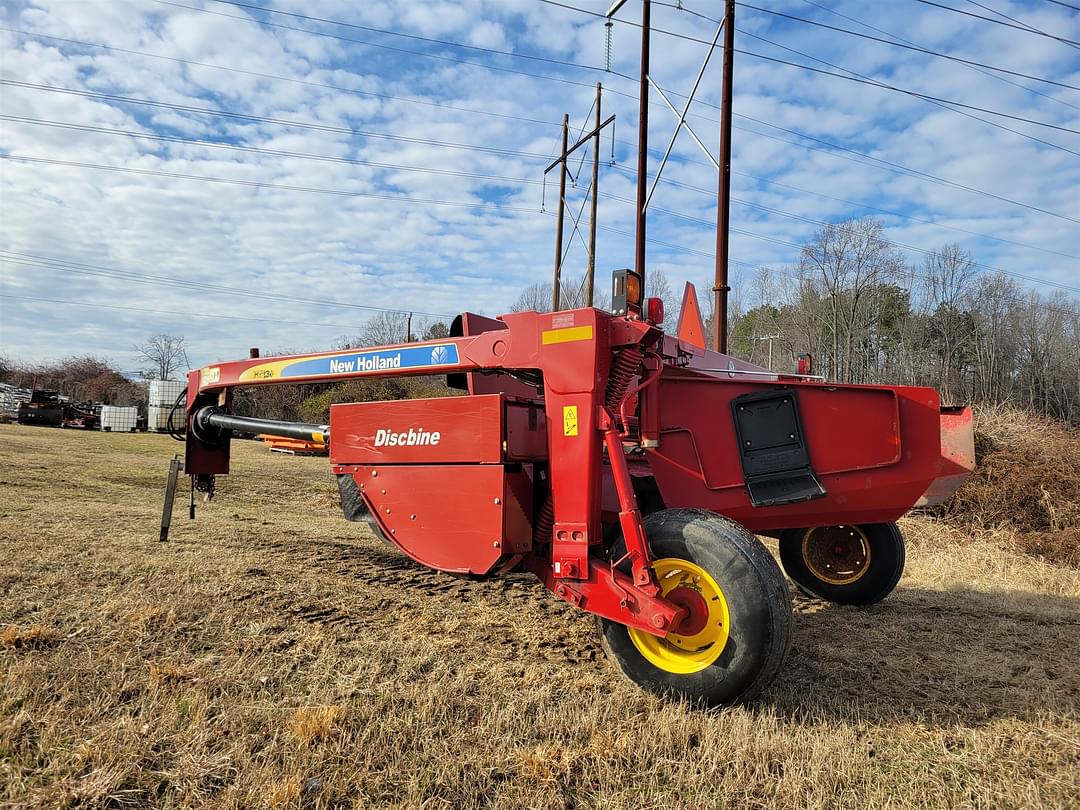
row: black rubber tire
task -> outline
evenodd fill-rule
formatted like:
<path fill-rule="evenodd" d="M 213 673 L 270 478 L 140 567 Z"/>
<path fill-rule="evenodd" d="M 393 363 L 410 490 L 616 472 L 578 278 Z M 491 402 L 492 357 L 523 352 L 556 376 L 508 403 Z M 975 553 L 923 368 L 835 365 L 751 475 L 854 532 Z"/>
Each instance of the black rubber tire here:
<path fill-rule="evenodd" d="M 352 475 L 348 474 L 340 474 L 336 476 L 341 506 L 345 519 L 352 522 L 368 521 L 368 508 L 360 493 L 357 485 Z"/>
<path fill-rule="evenodd" d="M 783 531 L 779 543 L 780 558 L 785 571 L 797 588 L 808 595 L 839 604 L 865 606 L 880 602 L 892 592 L 901 578 L 905 563 L 905 544 L 899 528 L 893 523 L 858 525 L 870 546 L 870 561 L 868 569 L 860 578 L 849 584 L 832 584 L 816 576 L 807 565 L 803 555 L 803 538 L 808 529 L 791 529 Z"/>
<path fill-rule="evenodd" d="M 352 522 L 365 523 L 375 535 L 384 541 L 393 545 L 371 514 L 352 476 L 348 474 L 338 474 L 337 481 L 339 490 L 341 507 L 345 518 Z"/>
<path fill-rule="evenodd" d="M 752 701 L 774 681 L 791 647 L 792 609 L 786 582 L 775 560 L 755 536 L 736 523 L 711 512 L 698 509 L 673 509 L 656 512 L 643 519 L 653 559 L 674 557 L 690 561 L 705 569 L 720 587 L 728 604 L 730 624 L 728 640 L 718 659 L 701 671 L 680 675 L 657 667 L 640 654 L 624 625 L 602 618 L 602 644 L 609 659 L 626 678 L 645 690 L 668 697 L 677 697 L 704 706 L 721 706 Z M 626 552 L 621 537 L 613 548 L 614 560 Z"/>

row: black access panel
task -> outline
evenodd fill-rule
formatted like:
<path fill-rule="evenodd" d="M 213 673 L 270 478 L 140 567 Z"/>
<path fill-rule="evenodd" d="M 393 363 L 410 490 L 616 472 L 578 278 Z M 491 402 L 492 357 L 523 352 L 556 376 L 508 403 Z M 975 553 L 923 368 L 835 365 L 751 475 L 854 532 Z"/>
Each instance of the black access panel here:
<path fill-rule="evenodd" d="M 762 507 L 790 504 L 823 497 L 827 494 L 812 468 L 799 411 L 797 395 L 793 389 L 779 389 L 742 395 L 732 400 L 731 405 L 746 487 L 753 506 Z"/>

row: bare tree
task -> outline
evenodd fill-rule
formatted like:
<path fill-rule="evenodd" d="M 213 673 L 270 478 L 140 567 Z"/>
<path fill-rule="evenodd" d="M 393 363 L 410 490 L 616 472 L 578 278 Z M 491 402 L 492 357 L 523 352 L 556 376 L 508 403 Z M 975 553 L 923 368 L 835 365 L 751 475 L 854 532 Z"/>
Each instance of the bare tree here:
<path fill-rule="evenodd" d="M 868 368 L 856 368 L 856 348 L 861 334 L 870 327 L 877 314 L 869 299 L 875 288 L 902 272 L 903 260 L 898 250 L 884 238 L 882 222 L 867 216 L 861 219 L 826 225 L 819 230 L 812 242 L 804 245 L 798 267 L 805 279 L 818 278 L 826 295 L 828 343 L 831 348 L 828 373 L 832 378 L 845 382 L 854 382 L 866 377 Z"/>
<path fill-rule="evenodd" d="M 511 312 L 531 311 L 540 312 L 550 311 L 552 296 L 552 284 L 538 282 L 523 289 L 510 308 Z"/>
<path fill-rule="evenodd" d="M 386 345 L 405 342 L 407 337 L 408 325 L 408 314 L 400 311 L 382 311 L 372 317 L 364 323 L 358 335 L 343 341 L 340 348 L 353 348 Z"/>
<path fill-rule="evenodd" d="M 931 319 L 931 336 L 940 360 L 938 387 L 947 401 L 962 401 L 965 384 L 962 378 L 965 367 L 965 358 L 969 353 L 974 334 L 974 320 L 965 307 L 965 301 L 970 295 L 972 283 L 976 274 L 976 266 L 972 257 L 957 244 L 953 243 L 931 251 L 925 258 L 923 267 Z"/>
<path fill-rule="evenodd" d="M 510 308 L 511 312 L 527 311 L 546 312 L 551 311 L 552 284 L 548 282 L 539 282 L 524 288 Z M 560 280 L 560 309 L 573 309 L 585 306 L 585 276 L 563 275 Z M 607 310 L 610 306 L 609 297 L 601 290 L 594 287 L 593 306 L 598 309 Z"/>
<path fill-rule="evenodd" d="M 136 354 L 149 365 L 139 372 L 146 380 L 170 380 L 177 372 L 185 372 L 189 366 L 184 337 L 164 334 L 157 334 L 148 339 L 145 343 L 134 347 Z"/>
<path fill-rule="evenodd" d="M 660 298 L 664 304 L 666 322 L 670 324 L 672 330 L 677 322 L 681 305 L 683 288 L 681 284 L 676 292 L 663 269 L 657 268 L 649 270 L 646 280 L 647 289 L 646 296 Z"/>

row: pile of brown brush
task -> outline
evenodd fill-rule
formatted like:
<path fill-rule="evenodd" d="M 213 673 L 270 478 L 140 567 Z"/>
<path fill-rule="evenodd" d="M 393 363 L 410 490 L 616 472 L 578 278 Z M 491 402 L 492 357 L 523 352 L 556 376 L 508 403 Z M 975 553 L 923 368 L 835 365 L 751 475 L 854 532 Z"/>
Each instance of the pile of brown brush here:
<path fill-rule="evenodd" d="M 975 412 L 976 470 L 953 498 L 934 511 L 950 524 L 972 531 L 1011 530 L 1016 545 L 1023 551 L 1059 564 L 1080 566 L 1080 431 L 1053 419 L 1014 408 L 984 407 Z"/>

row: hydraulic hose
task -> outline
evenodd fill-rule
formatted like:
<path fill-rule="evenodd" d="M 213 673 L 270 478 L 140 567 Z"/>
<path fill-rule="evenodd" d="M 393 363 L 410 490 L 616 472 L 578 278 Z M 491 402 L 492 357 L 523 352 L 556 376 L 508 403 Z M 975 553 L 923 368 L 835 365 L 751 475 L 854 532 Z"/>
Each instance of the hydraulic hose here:
<path fill-rule="evenodd" d="M 225 431 L 233 431 L 266 434 L 312 442 L 327 443 L 329 439 L 329 427 L 325 425 L 317 425 L 232 415 L 216 406 L 204 406 L 195 412 L 192 419 L 192 429 L 195 436 L 205 443 L 214 444 L 222 439 Z"/>

